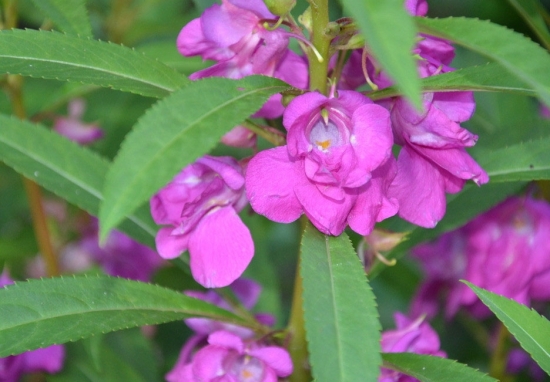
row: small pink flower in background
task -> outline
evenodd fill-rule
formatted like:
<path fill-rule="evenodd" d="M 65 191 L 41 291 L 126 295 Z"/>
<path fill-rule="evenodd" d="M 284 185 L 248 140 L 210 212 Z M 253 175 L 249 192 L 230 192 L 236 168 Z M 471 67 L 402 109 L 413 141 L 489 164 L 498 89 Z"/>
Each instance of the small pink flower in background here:
<path fill-rule="evenodd" d="M 534 382 L 543 382 L 546 378 L 546 374 L 542 368 L 535 362 L 527 352 L 520 348 L 515 348 L 510 350 L 508 354 L 508 359 L 506 368 L 506 372 L 513 375 L 515 374 L 519 374 L 523 371 L 525 371 L 531 379 L 530 380 Z"/>
<path fill-rule="evenodd" d="M 162 257 L 168 259 L 176 258 L 185 251 L 189 250 L 191 271 L 195 280 L 205 287 L 221 287 L 229 285 L 243 273 L 254 255 L 254 245 L 249 231 L 237 214 L 247 203 L 244 193 L 244 179 L 242 167 L 232 158 L 204 156 L 184 169 L 166 186 L 153 196 L 150 202 L 152 216 L 156 223 L 165 226 L 158 231 L 156 238 L 157 250 Z"/>
<path fill-rule="evenodd" d="M 423 316 L 413 320 L 397 312 L 394 316 L 397 328 L 394 330 L 390 330 L 382 332 L 381 344 L 382 352 L 392 353 L 393 352 L 406 352 L 441 357 L 446 357 L 446 353 L 440 350 L 440 343 L 438 335 L 425 320 Z M 379 382 L 414 382 L 418 381 L 417 379 L 389 369 L 382 368 Z"/>
<path fill-rule="evenodd" d="M 55 119 L 54 125 L 53 129 L 58 133 L 77 143 L 84 145 L 92 143 L 102 138 L 104 134 L 103 130 L 97 125 L 84 123 L 81 119 L 84 113 L 85 107 L 85 101 L 82 99 L 73 99 L 68 105 L 68 109 L 69 115 L 66 117 L 59 117 Z"/>
<path fill-rule="evenodd" d="M 189 362 L 184 364 L 178 362 L 175 367 L 166 377 L 168 382 L 201 382 L 234 381 L 275 382 L 280 378 L 289 376 L 293 371 L 292 361 L 286 349 L 276 346 L 268 346 L 256 341 L 245 341 L 233 333 L 221 330 L 208 335 L 208 345 L 197 351 Z"/>
<path fill-rule="evenodd" d="M 428 5 L 426 1 L 427 0 L 406 0 L 405 3 L 405 7 L 410 14 L 416 16 L 426 16 L 426 15 L 428 11 Z"/>
<path fill-rule="evenodd" d="M 228 146 L 235 147 L 244 148 L 248 148 L 255 147 L 257 142 L 257 138 L 256 134 L 246 128 L 242 126 L 237 126 L 224 135 L 221 140 L 222 143 Z"/>
<path fill-rule="evenodd" d="M 194 79 L 210 77 L 224 77 L 236 79 L 255 74 L 260 74 L 281 79 L 298 88 L 306 88 L 308 81 L 307 62 L 288 48 L 290 33 L 281 28 L 270 30 L 265 28 L 264 24 L 268 19 L 273 23 L 279 18 L 270 13 L 262 0 L 223 0 L 221 5 L 216 4 L 205 10 L 201 17 L 193 20 L 182 29 L 177 40 L 177 47 L 183 56 L 200 56 L 204 59 L 217 61 L 215 65 L 192 74 L 189 78 Z M 281 103 L 281 95 L 274 95 L 255 116 L 266 118 L 275 118 L 281 115 L 284 109 Z"/>
<path fill-rule="evenodd" d="M 30 351 L 17 355 L 0 358 L 0 381 L 5 382 L 19 382 L 24 374 L 40 372 L 44 372 L 52 374 L 59 372 L 63 366 L 65 355 L 65 350 L 63 345 L 53 345 L 48 347 Z M 3 272 L 0 276 L 0 289 L 13 283 L 7 272 Z"/>
<path fill-rule="evenodd" d="M 427 278 L 413 304 L 412 311 L 416 314 L 425 313 L 434 316 L 440 297 L 444 299 L 447 319 L 452 317 L 460 307 L 466 307 L 476 318 L 485 318 L 491 314 L 489 310 L 466 285 L 459 283 L 459 279 L 464 279 L 480 287 L 527 305 L 533 300 L 548 301 L 550 297 L 550 244 L 547 239 L 550 228 L 550 206 L 545 201 L 537 200 L 527 197 L 512 197 L 472 221 L 462 228 L 444 235 L 434 243 L 419 246 L 412 252 L 420 259 L 427 274 Z"/>
<path fill-rule="evenodd" d="M 246 174 L 246 189 L 251 205 L 255 211 L 277 222 L 288 223 L 296 220 L 303 212 L 321 232 L 338 236 L 348 224 L 356 232 L 365 235 L 371 231 L 375 223 L 395 214 L 397 210 L 396 201 L 386 197 L 386 191 L 395 173 L 395 163 L 391 155 L 392 139 L 388 112 L 359 93 L 350 91 L 340 91 L 338 98 L 329 98 L 314 92 L 296 97 L 288 106 L 284 114 L 283 123 L 288 132 L 287 145 L 260 152 L 249 163 Z"/>

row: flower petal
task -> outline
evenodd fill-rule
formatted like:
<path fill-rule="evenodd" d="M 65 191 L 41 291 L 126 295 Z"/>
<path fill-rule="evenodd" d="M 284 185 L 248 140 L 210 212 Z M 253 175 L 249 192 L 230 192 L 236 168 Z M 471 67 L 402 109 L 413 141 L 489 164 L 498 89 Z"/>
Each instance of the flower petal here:
<path fill-rule="evenodd" d="M 172 259 L 177 257 L 188 249 L 189 241 L 189 234 L 179 235 L 172 235 L 173 229 L 168 227 L 162 227 L 158 232 L 155 239 L 156 247 L 158 252 L 160 256 L 166 259 Z"/>
<path fill-rule="evenodd" d="M 298 219 L 303 212 L 303 210 L 294 193 L 294 189 L 298 184 L 308 183 L 302 170 L 297 167 L 299 163 L 292 162 L 289 158 L 286 146 L 283 146 L 263 151 L 255 155 L 249 163 L 246 172 L 246 190 L 247 196 L 252 207 L 256 212 L 265 216 L 271 220 L 282 223 L 289 223 Z"/>
<path fill-rule="evenodd" d="M 191 234 L 189 242 L 190 264 L 193 276 L 197 282 L 207 288 L 227 286 L 237 279 L 244 271 L 252 259 L 254 252 L 254 244 L 249 231 L 237 214 L 232 206 L 227 206 L 212 211 L 205 215 Z"/>
<path fill-rule="evenodd" d="M 260 359 L 266 363 L 268 367 L 272 369 L 276 372 L 278 377 L 286 377 L 292 374 L 293 368 L 292 361 L 288 353 L 284 348 L 273 346 L 269 346 L 253 350 L 249 354 Z"/>

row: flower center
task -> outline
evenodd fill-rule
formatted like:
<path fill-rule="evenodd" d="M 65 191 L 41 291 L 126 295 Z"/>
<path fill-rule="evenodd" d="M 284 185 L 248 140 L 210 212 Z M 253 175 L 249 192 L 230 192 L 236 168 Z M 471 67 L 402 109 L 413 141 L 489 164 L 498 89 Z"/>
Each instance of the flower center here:
<path fill-rule="evenodd" d="M 328 120 L 326 124 L 323 120 L 319 120 L 312 128 L 310 132 L 309 141 L 316 146 L 318 150 L 325 152 L 333 146 L 337 146 L 341 144 L 341 138 L 340 133 L 337 126 L 333 122 Z"/>

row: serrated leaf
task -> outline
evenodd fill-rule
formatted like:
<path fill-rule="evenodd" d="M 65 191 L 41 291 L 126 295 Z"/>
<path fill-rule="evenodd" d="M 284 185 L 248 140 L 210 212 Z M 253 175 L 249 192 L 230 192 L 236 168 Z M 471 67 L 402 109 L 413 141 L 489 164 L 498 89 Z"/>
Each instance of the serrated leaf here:
<path fill-rule="evenodd" d="M 123 279 L 102 276 L 96 277 L 53 278 L 22 282 L 0 289 L 0 358 L 37 348 L 75 340 L 93 335 L 127 328 L 179 320 L 184 318 L 201 316 L 246 326 L 246 323 L 233 314 L 203 301 L 191 298 L 181 293 L 154 285 Z"/>
<path fill-rule="evenodd" d="M 366 0 L 362 1 L 350 0 L 342 0 L 346 14 L 353 16 L 366 40 L 369 48 L 383 68 L 395 82 L 397 86 L 401 91 L 414 105 L 420 109 L 420 83 L 417 72 L 416 62 L 412 54 L 412 50 L 416 42 L 416 29 L 412 19 L 407 13 L 401 0 Z"/>
<path fill-rule="evenodd" d="M 415 18 L 420 32 L 450 40 L 497 62 L 535 90 L 539 98 L 546 104 L 550 106 L 550 77 L 547 72 L 550 65 L 550 54 L 536 43 L 522 35 L 504 27 L 485 21 L 475 19 L 461 18 L 431 19 L 425 18 Z"/>
<path fill-rule="evenodd" d="M 313 377 L 318 382 L 352 382 L 359 381 L 376 382 L 381 362 L 380 354 L 380 327 L 375 299 L 364 272 L 363 267 L 348 238 L 344 233 L 338 237 L 325 236 L 308 223 L 302 238 L 300 273 L 303 279 L 303 304 L 306 334 Z"/>
<path fill-rule="evenodd" d="M 239 80 L 234 80 L 223 78 L 208 78 L 192 82 L 156 104 L 142 117 L 127 136 L 107 176 L 104 193 L 105 199 L 100 208 L 100 237 L 104 238 L 107 232 L 111 229 L 124 217 L 149 198 L 159 189 L 165 185 L 183 168 L 211 150 L 225 133 L 255 112 L 272 95 L 288 88 L 286 84 L 278 79 L 261 76 L 250 76 Z"/>
<path fill-rule="evenodd" d="M 99 211 L 99 203 L 103 199 L 102 190 L 106 174 L 109 167 L 109 162 L 92 151 L 77 144 L 49 130 L 45 127 L 11 117 L 0 115 L 1 132 L 0 137 L 0 159 L 18 172 L 70 202 L 96 216 Z M 141 242 L 153 246 L 156 233 L 156 227 L 152 221 L 146 209 L 142 209 L 127 218 L 119 228 Z"/>
<path fill-rule="evenodd" d="M 61 31 L 74 35 L 79 35 L 82 37 L 92 37 L 92 32 L 90 23 L 85 5 L 85 0 L 33 0 L 34 5 L 44 12 L 45 17 L 51 20 L 54 24 L 58 26 Z"/>
<path fill-rule="evenodd" d="M 147 57 L 141 53 L 119 45 L 66 35 L 56 32 L 49 32 L 30 30 L 5 30 L 0 32 L 0 72 L 68 81 L 73 81 L 102 86 L 152 97 L 164 97 L 189 81 L 180 73 L 156 60 Z"/>
<path fill-rule="evenodd" d="M 466 381 L 471 382 L 496 382 L 497 380 L 487 375 L 458 362 L 448 359 L 439 357 L 409 353 L 382 353 L 382 358 L 384 362 L 383 367 L 398 371 L 413 377 L 417 379 L 421 382 L 438 382 L 442 381 L 449 382 L 462 382 Z"/>
<path fill-rule="evenodd" d="M 419 244 L 426 241 L 432 240 L 444 233 L 460 227 L 465 224 L 476 216 L 494 206 L 510 195 L 516 193 L 524 187 L 525 183 L 520 182 L 500 183 L 493 184 L 491 182 L 480 187 L 473 185 L 467 185 L 461 193 L 453 195 L 449 195 L 447 199 L 447 210 L 445 215 L 435 228 L 431 229 L 427 229 L 415 226 L 409 231 L 404 241 L 399 244 L 384 256 L 389 259 L 398 259 L 404 256 L 410 249 Z M 377 261 L 369 272 L 369 278 L 373 278 L 387 266 Z M 386 225 L 383 227 L 393 231 L 393 227 L 389 227 Z"/>
<path fill-rule="evenodd" d="M 512 300 L 477 287 L 466 281 L 462 281 L 471 288 L 481 300 L 498 318 L 507 328 L 512 335 L 516 338 L 524 350 L 526 350 L 546 373 L 550 375 L 550 322 L 535 311 Z"/>
<path fill-rule="evenodd" d="M 498 64 L 494 63 L 490 63 L 485 65 L 469 67 L 446 73 L 434 76 L 426 77 L 421 79 L 421 86 L 423 91 L 428 92 L 473 91 L 504 92 L 532 96 L 537 95 L 532 89 L 507 70 Z M 401 95 L 397 88 L 393 87 L 389 87 L 378 91 L 367 93 L 368 97 L 375 100 Z"/>
<path fill-rule="evenodd" d="M 535 33 L 546 48 L 550 50 L 550 33 L 541 12 L 545 12 L 539 1 L 535 0 L 507 0 L 520 14 Z"/>
<path fill-rule="evenodd" d="M 524 142 L 490 152 L 484 152 L 482 156 L 480 154 L 479 163 L 489 174 L 491 182 L 501 182 L 520 181 L 543 180 L 550 179 L 550 137 L 546 137 L 535 141 Z"/>

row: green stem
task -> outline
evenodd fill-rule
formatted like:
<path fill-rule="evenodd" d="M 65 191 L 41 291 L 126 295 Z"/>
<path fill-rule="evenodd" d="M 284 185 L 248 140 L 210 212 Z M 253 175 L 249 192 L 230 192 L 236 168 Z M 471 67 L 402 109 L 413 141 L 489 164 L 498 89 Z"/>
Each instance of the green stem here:
<path fill-rule="evenodd" d="M 495 378 L 499 381 L 504 382 L 508 382 L 512 381 L 512 377 L 506 373 L 507 360 L 508 356 L 509 346 L 509 338 L 510 334 L 508 330 L 501 322 L 498 331 L 498 335 L 497 342 L 496 346 L 491 357 L 489 369 L 489 375 Z"/>
<path fill-rule="evenodd" d="M 291 310 L 290 322 L 287 331 L 290 337 L 288 348 L 294 365 L 294 369 L 293 373 L 289 378 L 289 382 L 307 382 L 311 380 L 310 370 L 308 362 L 308 354 L 305 330 L 305 326 L 303 310 L 303 289 L 302 278 L 300 272 L 300 259 L 297 265 L 294 288 Z"/>
<path fill-rule="evenodd" d="M 265 139 L 269 142 L 276 146 L 280 146 L 285 144 L 286 142 L 285 136 L 280 132 L 273 128 L 259 125 L 249 120 L 245 120 L 242 125 L 249 130 L 255 133 L 259 136 Z"/>
<path fill-rule="evenodd" d="M 321 63 L 310 49 L 308 55 L 310 70 L 310 90 L 317 90 L 323 94 L 327 95 L 327 78 L 329 58 L 330 38 L 324 33 L 325 29 L 329 22 L 328 0 L 309 0 L 312 12 L 312 32 L 311 41 L 323 59 Z"/>

